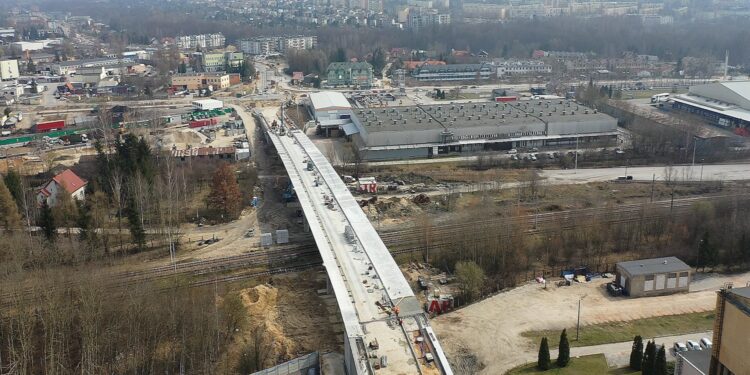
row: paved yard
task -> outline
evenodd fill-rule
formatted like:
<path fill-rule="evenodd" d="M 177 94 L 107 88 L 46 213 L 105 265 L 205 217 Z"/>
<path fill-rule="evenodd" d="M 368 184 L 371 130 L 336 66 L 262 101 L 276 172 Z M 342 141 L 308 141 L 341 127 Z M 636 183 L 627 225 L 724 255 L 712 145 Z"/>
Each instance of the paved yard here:
<path fill-rule="evenodd" d="M 432 323 L 448 355 L 455 358 L 467 354 L 475 356 L 485 367 L 481 373 L 496 375 L 535 359 L 537 354 L 537 343 L 530 343 L 521 336 L 522 332 L 533 330 L 558 329 L 575 326 L 579 299 L 583 296 L 581 319 L 582 325 L 631 320 L 657 316 L 700 312 L 712 310 L 715 304 L 715 291 L 726 282 L 731 281 L 738 285 L 743 285 L 750 280 L 750 272 L 741 275 L 701 277 L 692 285 L 690 293 L 646 298 L 614 298 L 607 295 L 604 286 L 608 279 L 599 279 L 587 284 L 576 284 L 559 288 L 551 285 L 544 289 L 541 285 L 534 283 L 524 285 L 454 312 L 435 318 Z"/>

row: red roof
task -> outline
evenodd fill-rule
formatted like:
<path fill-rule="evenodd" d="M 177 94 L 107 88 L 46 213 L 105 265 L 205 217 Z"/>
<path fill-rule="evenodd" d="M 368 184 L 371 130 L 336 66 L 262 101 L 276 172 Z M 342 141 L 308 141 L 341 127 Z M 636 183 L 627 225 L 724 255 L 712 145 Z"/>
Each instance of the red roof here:
<path fill-rule="evenodd" d="M 86 185 L 87 181 L 84 180 L 77 176 L 72 170 L 68 169 L 55 176 L 51 179 L 63 188 L 69 193 L 73 193 Z"/>

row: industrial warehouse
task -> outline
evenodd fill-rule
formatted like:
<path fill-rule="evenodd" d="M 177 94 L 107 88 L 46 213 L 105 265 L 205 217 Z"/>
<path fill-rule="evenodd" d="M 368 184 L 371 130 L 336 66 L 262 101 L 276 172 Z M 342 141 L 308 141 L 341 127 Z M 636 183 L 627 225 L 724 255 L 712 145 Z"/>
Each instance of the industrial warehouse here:
<path fill-rule="evenodd" d="M 414 158 L 426 158 L 456 153 L 504 150 L 522 147 L 535 147 L 592 143 L 607 144 L 617 141 L 617 122 L 614 118 L 578 104 L 572 100 L 557 99 L 526 101 L 507 103 L 475 103 L 354 109 L 350 124 L 340 126 L 356 145 L 361 157 L 366 160 L 392 160 Z"/>
<path fill-rule="evenodd" d="M 743 136 L 750 136 L 750 81 L 739 81 L 735 82 L 721 82 L 689 87 L 689 94 L 677 95 L 672 98 L 673 107 L 705 118 L 710 124 L 721 127 Z"/>

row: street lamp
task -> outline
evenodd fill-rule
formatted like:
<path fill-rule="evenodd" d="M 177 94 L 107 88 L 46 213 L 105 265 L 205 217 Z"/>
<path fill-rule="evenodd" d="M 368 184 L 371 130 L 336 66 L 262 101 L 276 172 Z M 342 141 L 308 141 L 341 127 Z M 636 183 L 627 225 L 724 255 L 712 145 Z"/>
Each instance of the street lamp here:
<path fill-rule="evenodd" d="M 703 169 L 704 165 L 704 159 L 702 159 L 700 160 L 701 164 L 700 177 L 699 182 L 702 182 Z"/>

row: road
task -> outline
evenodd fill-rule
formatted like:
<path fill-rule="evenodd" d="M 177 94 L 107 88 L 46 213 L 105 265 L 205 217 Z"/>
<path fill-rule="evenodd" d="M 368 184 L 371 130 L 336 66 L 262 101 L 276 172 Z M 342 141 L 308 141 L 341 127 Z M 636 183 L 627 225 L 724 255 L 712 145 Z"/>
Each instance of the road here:
<path fill-rule="evenodd" d="M 624 367 L 629 365 L 629 358 L 632 346 L 632 341 L 591 346 L 579 347 L 572 347 L 570 353 L 571 357 L 599 354 L 604 354 L 607 361 L 608 366 L 617 368 Z M 673 351 L 670 350 L 675 342 L 681 342 L 685 343 L 688 339 L 697 342 L 704 337 L 711 339 L 712 335 L 712 331 L 701 332 L 683 335 L 658 337 L 654 338 L 650 337 L 644 337 L 644 342 L 653 339 L 657 345 L 666 345 L 667 354 L 667 361 L 675 361 L 676 357 Z M 527 362 L 532 362 L 536 360 L 536 355 L 526 355 Z M 558 354 L 558 350 L 550 350 L 550 358 L 557 358 Z"/>
<path fill-rule="evenodd" d="M 650 181 L 654 178 L 659 181 L 727 181 L 750 180 L 750 164 L 741 164 L 690 165 L 672 166 L 673 167 L 661 166 L 637 167 L 600 168 L 569 170 L 545 170 L 540 172 L 541 177 L 546 178 L 548 183 L 555 184 L 583 183 L 613 180 L 620 176 L 630 175 L 635 180 Z"/>

